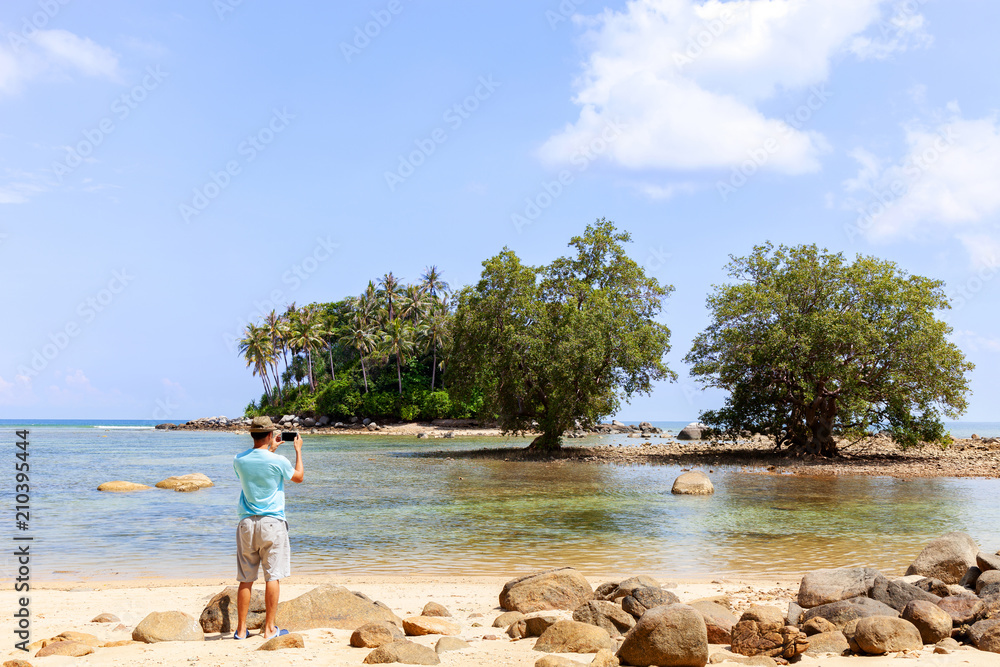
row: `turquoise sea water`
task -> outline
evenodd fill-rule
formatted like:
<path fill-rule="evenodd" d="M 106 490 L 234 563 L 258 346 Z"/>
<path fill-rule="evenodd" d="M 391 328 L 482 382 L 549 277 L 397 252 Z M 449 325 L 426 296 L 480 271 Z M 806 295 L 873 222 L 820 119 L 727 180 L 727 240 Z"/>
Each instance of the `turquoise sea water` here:
<path fill-rule="evenodd" d="M 711 474 L 717 493 L 709 497 L 671 496 L 670 487 L 680 468 L 669 465 L 620 465 L 561 462 L 523 463 L 413 456 L 419 452 L 501 446 L 523 447 L 527 441 L 467 438 L 419 440 L 412 436 L 305 436 L 306 482 L 286 491 L 296 573 L 510 575 L 551 566 L 573 565 L 592 575 L 641 571 L 675 577 L 738 574 L 791 574 L 818 567 L 864 564 L 901 571 L 927 540 L 951 530 L 966 530 L 991 550 L 1000 546 L 1000 479 L 808 478 L 754 474 L 720 467 Z M 29 423 L 32 495 L 33 575 L 43 579 L 102 579 L 142 576 L 232 576 L 238 483 L 232 470 L 232 455 L 250 446 L 248 435 L 154 431 L 151 422 L 104 422 Z M 194 472 L 206 473 L 217 486 L 189 494 L 158 489 L 125 495 L 96 492 L 99 483 L 121 479 L 152 485 L 164 477 Z M 0 421 L 0 440 L 13 468 L 16 423 Z M 1000 424 L 951 425 L 953 434 L 1000 435 Z M 8 517 L 8 534 L 13 535 L 13 472 L 7 482 L 0 481 Z M 0 577 L 10 578 L 10 558 L 0 557 Z M 294 451 L 287 445 L 278 451 L 294 461 Z M 676 431 L 683 423 L 662 423 Z"/>

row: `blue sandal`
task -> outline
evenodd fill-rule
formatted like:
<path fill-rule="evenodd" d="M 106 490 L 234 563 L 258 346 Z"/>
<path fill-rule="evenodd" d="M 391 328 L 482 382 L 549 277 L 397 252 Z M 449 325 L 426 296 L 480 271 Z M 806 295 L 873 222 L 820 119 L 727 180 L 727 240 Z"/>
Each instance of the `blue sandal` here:
<path fill-rule="evenodd" d="M 269 637 L 265 636 L 264 637 L 265 640 L 269 640 L 278 637 L 288 635 L 289 631 L 286 629 L 280 629 L 279 627 L 273 635 Z"/>
<path fill-rule="evenodd" d="M 237 632 L 234 632 L 233 637 L 234 640 L 240 640 L 247 639 L 249 636 L 249 629 L 248 629 L 243 637 L 238 636 Z"/>

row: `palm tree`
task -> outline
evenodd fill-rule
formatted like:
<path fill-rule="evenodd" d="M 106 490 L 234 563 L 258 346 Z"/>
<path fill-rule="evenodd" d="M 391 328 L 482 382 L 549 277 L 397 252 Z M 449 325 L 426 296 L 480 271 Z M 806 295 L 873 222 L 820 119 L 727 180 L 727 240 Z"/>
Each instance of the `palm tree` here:
<path fill-rule="evenodd" d="M 382 336 L 382 340 L 386 354 L 396 356 L 397 373 L 400 395 L 404 394 L 401 376 L 401 367 L 407 356 L 414 347 L 414 328 L 399 316 L 390 320 L 385 327 Z"/>
<path fill-rule="evenodd" d="M 341 341 L 357 350 L 360 356 L 366 394 L 369 390 L 365 360 L 365 355 L 373 351 L 377 344 L 374 329 L 367 313 L 359 309 L 354 312 L 346 329 L 346 333 L 342 336 Z"/>
<path fill-rule="evenodd" d="M 431 300 L 431 304 L 424 318 L 420 333 L 426 345 L 432 352 L 433 357 L 432 366 L 431 390 L 433 391 L 436 380 L 437 358 L 437 351 L 444 345 L 449 319 L 448 305 L 446 300 L 443 298 Z"/>
<path fill-rule="evenodd" d="M 379 279 L 379 289 L 377 293 L 384 300 L 385 304 L 386 322 L 391 322 L 396 316 L 396 308 L 400 299 L 400 295 L 401 285 L 398 279 L 390 272 Z"/>
<path fill-rule="evenodd" d="M 273 355 L 273 349 L 266 328 L 257 326 L 253 324 L 248 324 L 245 330 L 245 336 L 240 340 L 239 350 L 243 355 L 248 367 L 253 366 L 253 374 L 261 377 L 268 403 L 272 403 L 272 396 L 267 369 L 267 365 Z"/>
<path fill-rule="evenodd" d="M 298 316 L 292 321 L 291 343 L 297 348 L 306 352 L 308 363 L 308 373 L 311 390 L 316 391 L 316 386 L 313 372 L 312 355 L 313 349 L 322 345 L 323 341 L 319 319 L 316 314 L 314 309 L 307 307 L 298 311 Z"/>
<path fill-rule="evenodd" d="M 278 357 L 277 352 L 279 349 L 284 350 L 284 343 L 281 328 L 281 316 L 277 315 L 274 309 L 265 317 L 265 330 L 271 342 L 272 353 L 270 361 L 271 370 L 274 378 L 277 396 L 280 398 L 283 392 L 281 386 L 277 363 Z"/>
<path fill-rule="evenodd" d="M 421 277 L 422 281 L 421 286 L 425 292 L 436 298 L 439 294 L 446 295 L 449 291 L 449 284 L 441 279 L 441 275 L 436 266 L 432 266 L 426 268 Z"/>
<path fill-rule="evenodd" d="M 411 285 L 406 287 L 403 297 L 400 304 L 400 310 L 399 315 L 404 319 L 409 319 L 413 321 L 414 325 L 418 325 L 424 314 L 427 304 L 427 300 L 424 292 L 422 288 L 416 285 Z"/>

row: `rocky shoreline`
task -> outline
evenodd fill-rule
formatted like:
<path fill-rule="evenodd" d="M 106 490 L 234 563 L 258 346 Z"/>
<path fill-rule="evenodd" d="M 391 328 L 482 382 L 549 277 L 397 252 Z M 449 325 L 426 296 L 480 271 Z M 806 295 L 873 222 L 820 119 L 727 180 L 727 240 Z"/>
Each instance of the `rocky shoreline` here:
<path fill-rule="evenodd" d="M 290 583 L 287 597 L 278 606 L 278 624 L 292 634 L 266 641 L 257 633 L 242 641 L 231 640 L 236 621 L 236 587 L 229 582 L 204 585 L 179 582 L 157 585 L 153 596 L 147 581 L 123 587 L 40 587 L 34 603 L 44 610 L 28 648 L 35 659 L 47 656 L 85 657 L 80 664 L 113 663 L 121 666 L 207 662 L 211 664 L 300 664 L 305 660 L 320 660 L 322 664 L 447 664 L 459 667 L 502 664 L 511 667 L 600 667 L 670 665 L 693 667 L 724 663 L 774 667 L 787 663 L 838 665 L 861 664 L 884 667 L 897 658 L 915 659 L 919 664 L 988 666 L 1000 664 L 1000 556 L 984 550 L 968 534 L 953 531 L 926 544 L 902 576 L 862 566 L 814 570 L 789 581 L 685 583 L 665 579 L 658 573 L 591 578 L 568 566 L 496 581 L 403 576 L 389 581 L 369 577 L 349 583 L 328 578 Z M 249 628 L 258 630 L 263 622 L 263 593 L 256 589 L 250 603 Z M 275 651 L 266 658 L 252 658 L 255 651 Z M 24 655 L 9 649 L 8 657 Z"/>
<path fill-rule="evenodd" d="M 796 458 L 775 451 L 770 440 L 761 435 L 735 441 L 702 440 L 698 424 L 691 424 L 675 435 L 644 422 L 633 426 L 614 421 L 587 432 L 581 430 L 568 434 L 568 438 L 594 441 L 573 446 L 564 445 L 559 451 L 539 454 L 525 451 L 519 447 L 496 447 L 462 451 L 428 451 L 423 455 L 456 458 L 486 458 L 528 461 L 571 461 L 628 465 L 654 464 L 711 469 L 715 467 L 737 468 L 748 473 L 816 476 L 859 475 L 904 478 L 942 477 L 1000 478 L 1000 438 L 959 438 L 946 448 L 930 444 L 902 451 L 888 437 L 875 437 L 859 442 L 840 441 L 841 455 L 835 458 L 812 457 Z M 346 424 L 287 415 L 280 420 L 282 427 L 308 434 L 334 434 L 399 436 L 423 439 L 454 438 L 504 437 L 495 426 L 472 419 L 444 419 L 426 423 L 379 424 L 366 420 Z M 161 430 L 243 432 L 249 431 L 249 420 L 214 417 L 177 424 L 162 424 L 155 427 Z M 600 443 L 601 438 L 638 440 L 634 443 Z M 527 444 L 535 434 L 527 434 L 521 439 Z"/>

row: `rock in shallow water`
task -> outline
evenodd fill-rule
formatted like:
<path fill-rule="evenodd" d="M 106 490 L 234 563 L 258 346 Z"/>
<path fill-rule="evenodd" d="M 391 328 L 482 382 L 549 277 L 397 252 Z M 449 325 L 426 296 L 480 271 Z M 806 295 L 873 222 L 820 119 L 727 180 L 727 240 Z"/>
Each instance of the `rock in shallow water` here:
<path fill-rule="evenodd" d="M 714 493 L 714 487 L 708 476 L 699 471 L 692 471 L 683 474 L 676 478 L 671 489 L 671 493 L 685 495 L 710 495 Z"/>

